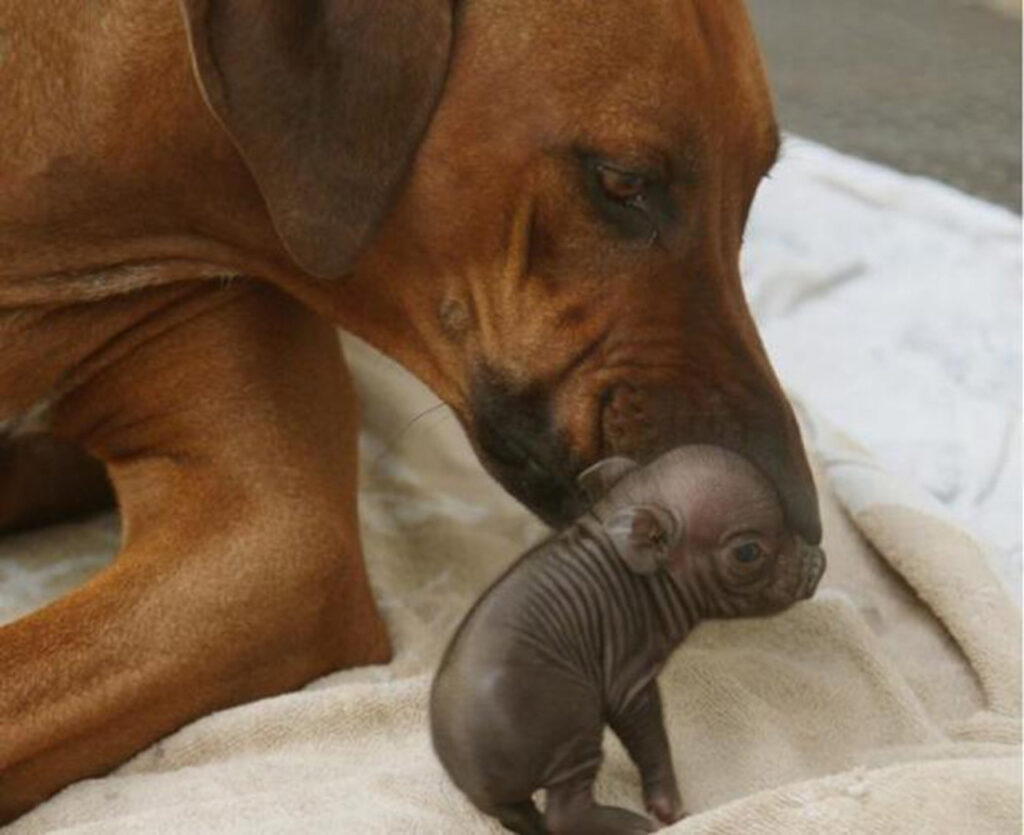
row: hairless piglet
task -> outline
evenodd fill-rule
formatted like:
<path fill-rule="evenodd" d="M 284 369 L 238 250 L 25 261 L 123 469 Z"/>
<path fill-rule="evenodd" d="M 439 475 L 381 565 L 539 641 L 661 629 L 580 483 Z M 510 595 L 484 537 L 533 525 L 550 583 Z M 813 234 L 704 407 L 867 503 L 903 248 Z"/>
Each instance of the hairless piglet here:
<path fill-rule="evenodd" d="M 623 458 L 608 459 L 582 474 L 581 485 L 596 500 L 589 514 L 525 554 L 482 596 L 462 622 L 442 660 L 431 692 L 430 715 L 434 748 L 453 781 L 479 809 L 521 835 L 545 833 L 596 835 L 651 832 L 657 827 L 648 817 L 595 803 L 592 789 L 601 761 L 601 739 L 605 722 L 611 725 L 640 771 L 646 809 L 665 824 L 681 817 L 682 807 L 665 729 L 656 677 L 670 654 L 701 619 L 770 615 L 812 595 L 826 566 L 822 550 L 805 544 L 785 523 L 781 503 L 769 481 L 741 456 L 715 446 L 687 446 L 670 451 L 643 468 Z M 547 790 L 543 815 L 530 797 L 541 787 Z"/>

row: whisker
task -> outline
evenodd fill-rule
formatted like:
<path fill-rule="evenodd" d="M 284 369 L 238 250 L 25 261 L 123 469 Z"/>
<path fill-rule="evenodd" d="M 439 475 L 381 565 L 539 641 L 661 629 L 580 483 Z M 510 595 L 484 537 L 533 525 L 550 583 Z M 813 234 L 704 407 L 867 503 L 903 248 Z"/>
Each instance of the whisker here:
<path fill-rule="evenodd" d="M 441 401 L 416 415 L 407 422 L 401 428 L 390 441 L 385 444 L 385 447 L 372 462 L 369 469 L 369 474 L 374 474 L 378 468 L 383 459 L 394 452 L 398 444 L 409 430 L 422 419 L 442 409 L 446 408 L 447 404 Z"/>

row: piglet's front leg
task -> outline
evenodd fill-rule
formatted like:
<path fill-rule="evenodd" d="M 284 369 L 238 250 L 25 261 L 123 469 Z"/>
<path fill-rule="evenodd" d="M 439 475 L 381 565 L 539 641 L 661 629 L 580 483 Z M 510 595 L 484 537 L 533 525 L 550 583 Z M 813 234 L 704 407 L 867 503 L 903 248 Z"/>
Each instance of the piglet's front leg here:
<path fill-rule="evenodd" d="M 628 703 L 620 713 L 610 718 L 610 725 L 623 744 L 640 771 L 646 808 L 654 816 L 663 823 L 669 824 L 683 817 L 683 810 L 664 722 L 661 699 L 657 681 L 653 680 Z"/>

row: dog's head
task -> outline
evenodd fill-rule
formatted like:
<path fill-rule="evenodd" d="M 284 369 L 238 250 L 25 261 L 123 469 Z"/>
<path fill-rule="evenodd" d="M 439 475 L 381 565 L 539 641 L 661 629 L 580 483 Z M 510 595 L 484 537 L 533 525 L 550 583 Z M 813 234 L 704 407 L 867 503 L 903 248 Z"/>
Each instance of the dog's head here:
<path fill-rule="evenodd" d="M 415 0 L 428 12 L 416 38 L 399 38 L 411 62 L 391 58 L 369 112 L 387 113 L 378 145 L 400 150 L 364 203 L 368 226 L 330 220 L 331 199 L 294 199 L 275 213 L 275 198 L 264 189 L 276 225 L 296 259 L 314 274 L 340 270 L 360 251 L 350 275 L 336 281 L 341 323 L 399 359 L 453 406 L 484 463 L 509 491 L 550 523 L 566 521 L 581 510 L 575 475 L 601 457 L 620 453 L 642 461 L 683 443 L 711 443 L 733 449 L 751 460 L 779 489 L 791 524 L 812 544 L 821 538 L 814 487 L 794 417 L 771 368 L 743 297 L 737 262 L 746 218 L 756 187 L 777 156 L 779 137 L 755 41 L 740 0 L 459 0 Z M 386 10 L 410 5 L 350 1 L 301 5 Z M 330 150 L 331 125 L 319 129 L 314 151 Z M 306 187 L 337 190 L 339 179 L 323 174 Z M 329 221 L 341 224 L 345 246 L 331 242 Z M 374 166 L 362 163 L 351 177 L 373 180 Z M 318 166 L 353 165 L 320 152 Z M 402 93 L 389 103 L 388 83 Z M 267 140 L 271 160 L 281 146 Z"/>

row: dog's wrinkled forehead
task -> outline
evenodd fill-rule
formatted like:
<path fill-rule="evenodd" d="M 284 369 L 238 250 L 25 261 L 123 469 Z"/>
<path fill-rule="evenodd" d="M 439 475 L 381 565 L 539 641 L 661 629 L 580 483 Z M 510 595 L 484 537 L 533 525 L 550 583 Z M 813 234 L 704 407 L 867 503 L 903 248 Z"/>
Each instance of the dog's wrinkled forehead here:
<path fill-rule="evenodd" d="M 772 106 L 756 43 L 741 0 L 606 0 L 596 14 L 594 0 L 557 0 L 541 3 L 525 3 L 520 0 L 468 0 L 461 13 L 459 41 L 471 47 L 461 52 L 457 42 L 452 82 L 478 84 L 483 89 L 504 91 L 499 102 L 491 95 L 486 106 L 493 114 L 514 109 L 524 131 L 561 122 L 567 130 L 578 129 L 596 142 L 621 142 L 625 145 L 680 148 L 716 141 L 717 124 L 745 133 L 744 142 L 771 145 L 774 141 Z M 458 72 L 463 60 L 472 62 L 471 73 Z"/>

